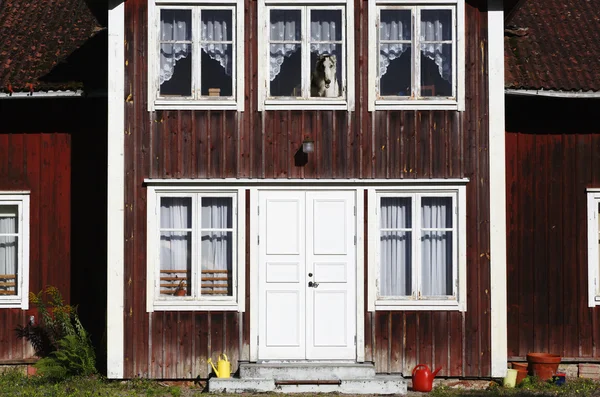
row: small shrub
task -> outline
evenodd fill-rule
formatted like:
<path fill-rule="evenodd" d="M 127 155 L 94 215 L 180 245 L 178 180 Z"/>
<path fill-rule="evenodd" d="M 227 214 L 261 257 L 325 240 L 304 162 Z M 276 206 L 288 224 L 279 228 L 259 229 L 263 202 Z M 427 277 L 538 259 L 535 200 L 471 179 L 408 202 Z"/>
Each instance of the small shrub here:
<path fill-rule="evenodd" d="M 95 354 L 89 336 L 80 321 L 75 308 L 64 303 L 62 296 L 57 288 L 50 286 L 38 294 L 30 293 L 30 302 L 37 307 L 41 321 L 38 325 L 30 324 L 18 327 L 15 331 L 18 337 L 27 339 L 35 349 L 37 356 L 42 358 L 35 364 L 39 375 L 54 379 L 62 379 L 71 376 L 96 374 L 95 361 Z"/>

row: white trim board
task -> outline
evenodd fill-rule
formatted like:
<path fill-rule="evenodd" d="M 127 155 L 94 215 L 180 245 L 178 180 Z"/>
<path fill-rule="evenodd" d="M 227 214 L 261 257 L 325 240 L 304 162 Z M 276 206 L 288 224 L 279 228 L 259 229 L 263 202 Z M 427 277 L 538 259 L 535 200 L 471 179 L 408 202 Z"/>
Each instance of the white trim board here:
<path fill-rule="evenodd" d="M 532 96 L 551 97 L 562 98 L 585 99 L 589 99 L 600 98 L 600 92 L 588 91 L 571 92 L 569 91 L 547 90 L 523 89 L 505 89 L 505 94 L 513 96 Z"/>
<path fill-rule="evenodd" d="M 598 206 L 600 202 L 600 188 L 587 188 L 587 209 L 588 213 L 587 220 L 588 258 L 588 306 L 593 308 L 600 305 L 600 295 L 598 292 L 598 280 L 600 277 L 600 272 L 599 259 L 600 257 L 598 239 L 599 235 Z"/>
<path fill-rule="evenodd" d="M 488 0 L 488 42 L 489 82 L 489 137 L 490 211 L 490 280 L 494 280 L 490 286 L 491 312 L 491 377 L 505 377 L 507 367 L 507 291 L 506 202 L 505 142 L 505 119 L 504 76 L 504 16 L 502 0 Z"/>
<path fill-rule="evenodd" d="M 328 189 L 334 186 L 350 186 L 348 187 L 367 186 L 419 186 L 420 189 L 436 188 L 440 186 L 465 184 L 469 182 L 469 178 L 427 179 L 238 179 L 234 178 L 214 179 L 148 179 L 144 179 L 144 184 L 153 186 L 163 185 L 165 186 L 172 185 L 174 190 L 186 185 L 195 186 L 210 185 L 205 188 L 223 189 L 222 185 L 237 185 L 245 187 L 259 186 L 263 188 L 270 186 L 274 188 L 283 188 L 287 189 L 294 186 L 304 189 L 308 186 L 312 189 Z"/>
<path fill-rule="evenodd" d="M 125 71 L 124 48 L 125 38 L 124 27 L 125 5 L 122 1 L 108 11 L 109 41 L 108 63 L 109 75 L 108 100 L 108 164 L 107 171 L 108 177 L 107 196 L 107 285 L 110 289 L 107 294 L 107 378 L 120 379 L 124 378 L 124 186 L 125 182 L 124 177 L 124 75 Z"/>

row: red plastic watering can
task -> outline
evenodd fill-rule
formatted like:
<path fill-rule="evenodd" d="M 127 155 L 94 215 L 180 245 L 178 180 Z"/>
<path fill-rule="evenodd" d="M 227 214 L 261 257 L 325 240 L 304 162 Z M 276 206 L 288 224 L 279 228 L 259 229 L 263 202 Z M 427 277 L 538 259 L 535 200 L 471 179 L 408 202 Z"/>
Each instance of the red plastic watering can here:
<path fill-rule="evenodd" d="M 412 374 L 413 390 L 421 392 L 428 392 L 432 390 L 433 380 L 436 375 L 441 369 L 442 367 L 437 368 L 432 374 L 430 369 L 427 365 L 423 364 L 419 364 L 413 369 Z"/>

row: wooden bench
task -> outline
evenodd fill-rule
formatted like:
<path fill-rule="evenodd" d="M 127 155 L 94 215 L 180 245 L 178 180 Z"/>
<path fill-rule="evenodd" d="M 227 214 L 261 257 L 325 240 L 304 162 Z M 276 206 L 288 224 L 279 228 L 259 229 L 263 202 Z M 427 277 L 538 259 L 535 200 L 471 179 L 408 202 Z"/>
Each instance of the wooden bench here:
<path fill-rule="evenodd" d="M 210 295 L 228 295 L 230 289 L 231 277 L 228 270 L 217 270 L 203 269 L 201 279 L 201 294 Z M 160 295 L 174 295 L 180 286 L 185 287 L 191 285 L 190 275 L 188 270 L 160 270 Z"/>
<path fill-rule="evenodd" d="M 16 295 L 17 291 L 16 290 L 16 281 L 17 277 L 13 274 L 0 274 L 0 295 Z"/>

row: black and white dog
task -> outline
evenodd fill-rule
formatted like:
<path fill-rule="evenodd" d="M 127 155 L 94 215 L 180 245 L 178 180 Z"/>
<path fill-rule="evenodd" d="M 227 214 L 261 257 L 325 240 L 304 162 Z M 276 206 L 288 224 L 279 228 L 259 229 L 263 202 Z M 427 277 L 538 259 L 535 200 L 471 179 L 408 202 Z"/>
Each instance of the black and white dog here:
<path fill-rule="evenodd" d="M 337 60 L 335 55 L 321 55 L 316 62 L 314 71 L 312 72 L 311 79 L 311 97 L 339 97 L 339 86 L 336 75 Z"/>

